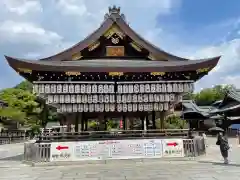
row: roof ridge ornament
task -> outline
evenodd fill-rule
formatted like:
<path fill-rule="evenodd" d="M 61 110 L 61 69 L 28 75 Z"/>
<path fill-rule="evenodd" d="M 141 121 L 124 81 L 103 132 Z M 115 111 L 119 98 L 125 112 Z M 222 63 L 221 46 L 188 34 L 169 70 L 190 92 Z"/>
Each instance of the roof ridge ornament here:
<path fill-rule="evenodd" d="M 121 9 L 120 7 L 116 7 L 116 5 L 111 6 L 113 7 L 109 6 L 108 10 L 109 12 L 105 14 L 104 19 L 106 20 L 107 19 L 112 15 L 116 14 L 120 16 L 124 21 L 126 20 L 125 15 L 123 13 L 121 14 L 120 15 Z"/>

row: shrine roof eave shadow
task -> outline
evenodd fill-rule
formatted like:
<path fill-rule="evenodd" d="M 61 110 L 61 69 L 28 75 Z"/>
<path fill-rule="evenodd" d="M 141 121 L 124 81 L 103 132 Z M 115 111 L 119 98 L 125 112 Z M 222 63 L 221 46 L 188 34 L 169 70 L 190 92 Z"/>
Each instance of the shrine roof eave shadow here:
<path fill-rule="evenodd" d="M 185 61 L 152 61 L 136 60 L 132 60 L 124 59 L 126 60 L 108 59 L 82 60 L 76 61 L 43 61 L 29 60 L 16 58 L 5 56 L 10 66 L 17 71 L 18 68 L 34 70 L 41 71 L 64 71 L 87 72 L 144 72 L 172 72 L 191 71 L 195 71 L 199 69 L 205 68 L 209 68 L 208 72 L 214 68 L 217 64 L 220 58 L 221 57 L 217 57 L 206 59 L 195 60 Z"/>

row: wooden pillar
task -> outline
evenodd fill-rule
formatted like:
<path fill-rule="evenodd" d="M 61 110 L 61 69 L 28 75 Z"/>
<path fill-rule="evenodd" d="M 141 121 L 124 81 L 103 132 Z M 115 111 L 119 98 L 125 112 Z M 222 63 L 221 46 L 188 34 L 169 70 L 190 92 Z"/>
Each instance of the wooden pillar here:
<path fill-rule="evenodd" d="M 155 131 L 156 127 L 156 120 L 155 111 L 152 111 L 152 127 Z"/>
<path fill-rule="evenodd" d="M 81 122 L 81 131 L 84 131 L 84 126 L 85 120 L 84 113 L 82 113 Z"/>
<path fill-rule="evenodd" d="M 147 113 L 146 118 L 146 129 L 149 129 L 150 122 L 149 121 L 149 115 Z"/>
<path fill-rule="evenodd" d="M 160 127 L 161 129 L 165 129 L 165 112 L 163 111 L 161 112 L 160 113 Z"/>
<path fill-rule="evenodd" d="M 142 130 L 144 130 L 144 121 L 145 117 L 143 116 L 140 117 L 141 122 Z"/>
<path fill-rule="evenodd" d="M 75 113 L 75 132 L 78 132 L 79 130 L 79 113 Z"/>
<path fill-rule="evenodd" d="M 105 124 L 104 129 L 106 132 L 108 129 L 108 127 L 107 118 L 105 114 L 103 119 L 104 121 L 104 126 Z"/>
<path fill-rule="evenodd" d="M 122 118 L 123 124 L 123 130 L 126 130 L 126 124 L 127 126 L 126 121 L 126 117 L 125 114 Z"/>
<path fill-rule="evenodd" d="M 85 116 L 84 123 L 84 131 L 88 131 L 88 120 Z"/>

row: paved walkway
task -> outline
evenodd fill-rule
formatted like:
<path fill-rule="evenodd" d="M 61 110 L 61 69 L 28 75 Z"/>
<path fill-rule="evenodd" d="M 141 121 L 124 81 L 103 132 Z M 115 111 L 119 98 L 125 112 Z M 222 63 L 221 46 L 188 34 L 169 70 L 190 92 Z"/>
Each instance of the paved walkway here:
<path fill-rule="evenodd" d="M 231 154 L 231 164 L 223 166 L 218 147 L 214 146 L 215 139 L 210 139 L 207 155 L 190 161 L 169 161 L 160 159 L 151 161 L 149 160 L 145 162 L 121 161 L 113 161 L 107 164 L 93 164 L 81 165 L 61 166 L 53 167 L 55 166 L 41 167 L 31 167 L 21 163 L 21 158 L 22 148 L 22 144 L 0 146 L 0 180 L 79 180 L 111 180 L 146 180 L 150 179 L 154 180 L 158 179 L 165 180 L 223 180 L 229 179 L 234 180 L 240 180 L 240 148 L 237 147 L 234 140 L 230 141 L 232 143 Z M 2 157 L 1 151 L 9 148 L 10 153 L 6 154 Z M 13 155 L 15 152 L 16 156 L 7 157 L 5 156 Z"/>

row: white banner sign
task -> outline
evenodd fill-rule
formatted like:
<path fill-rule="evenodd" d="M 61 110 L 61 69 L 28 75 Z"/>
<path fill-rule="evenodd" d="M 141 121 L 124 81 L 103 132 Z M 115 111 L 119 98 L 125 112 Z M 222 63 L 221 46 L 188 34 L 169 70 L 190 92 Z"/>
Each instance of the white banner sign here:
<path fill-rule="evenodd" d="M 183 140 L 181 139 L 164 139 L 163 141 L 162 139 L 163 151 L 163 157 L 184 157 L 184 155 Z"/>
<path fill-rule="evenodd" d="M 96 141 L 90 141 L 68 142 L 55 142 L 51 144 L 51 161 L 72 161 L 95 160 L 119 159 L 151 158 L 158 158 L 162 157 L 162 140 L 158 139 L 143 139 L 139 140 L 118 140 Z"/>

